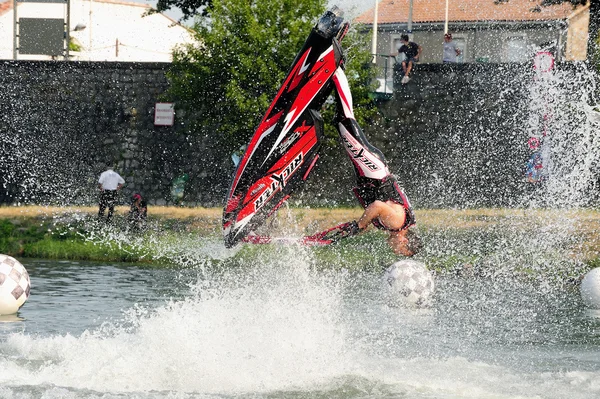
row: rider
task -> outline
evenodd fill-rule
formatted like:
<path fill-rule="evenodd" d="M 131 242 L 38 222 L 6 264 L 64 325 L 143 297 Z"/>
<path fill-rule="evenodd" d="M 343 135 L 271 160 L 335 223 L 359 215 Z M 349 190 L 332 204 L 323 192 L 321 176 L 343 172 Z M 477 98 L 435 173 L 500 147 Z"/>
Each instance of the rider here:
<path fill-rule="evenodd" d="M 390 175 L 383 180 L 379 182 L 379 188 L 372 184 L 355 188 L 354 193 L 365 206 L 365 211 L 358 221 L 350 224 L 354 234 L 358 234 L 372 224 L 377 228 L 388 232 L 389 236 L 387 241 L 394 253 L 406 256 L 412 256 L 419 252 L 422 246 L 420 238 L 411 227 L 415 226 L 416 220 L 408 199 L 399 186 L 394 176 Z M 366 197 L 376 198 L 366 206 Z"/>
<path fill-rule="evenodd" d="M 354 117 L 352 99 L 347 79 L 342 69 L 338 68 L 333 78 L 336 88 L 337 110 L 336 119 L 338 131 L 343 145 L 354 166 L 358 185 L 352 190 L 365 210 L 359 220 L 347 223 L 341 226 L 334 239 L 352 236 L 360 233 L 371 224 L 380 229 L 388 232 L 389 236 L 387 241 L 394 253 L 406 256 L 412 256 L 421 250 L 422 246 L 421 240 L 412 227 L 416 224 L 414 213 L 407 197 L 399 186 L 395 177 L 390 172 L 384 157 L 380 150 L 369 143 Z"/>

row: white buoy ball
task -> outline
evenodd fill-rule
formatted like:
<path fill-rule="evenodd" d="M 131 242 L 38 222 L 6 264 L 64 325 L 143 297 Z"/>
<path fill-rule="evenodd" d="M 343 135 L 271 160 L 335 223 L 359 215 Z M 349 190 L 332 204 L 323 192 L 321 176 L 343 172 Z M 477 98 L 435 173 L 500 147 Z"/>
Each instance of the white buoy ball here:
<path fill-rule="evenodd" d="M 582 299 L 586 306 L 593 308 L 600 309 L 600 268 L 595 268 L 590 271 L 586 274 L 581 282 L 580 288 L 580 292 Z"/>
<path fill-rule="evenodd" d="M 399 299 L 403 302 L 410 305 L 423 306 L 428 304 L 434 291 L 435 286 L 433 275 L 426 267 L 424 263 L 414 260 L 407 259 L 396 262 L 387 268 L 384 274 L 384 281 L 387 285 L 394 299 Z"/>
<path fill-rule="evenodd" d="M 15 314 L 28 298 L 30 293 L 30 279 L 28 273 L 22 264 L 14 258 L 6 255 L 0 254 L 0 315 L 6 315 Z"/>

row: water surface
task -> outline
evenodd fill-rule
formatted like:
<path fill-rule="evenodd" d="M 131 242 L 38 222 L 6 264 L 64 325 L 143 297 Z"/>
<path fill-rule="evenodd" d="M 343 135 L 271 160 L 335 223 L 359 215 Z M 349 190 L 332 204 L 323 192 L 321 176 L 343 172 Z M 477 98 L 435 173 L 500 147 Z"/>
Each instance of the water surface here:
<path fill-rule="evenodd" d="M 0 398 L 466 398 L 600 398 L 600 318 L 582 305 L 577 290 L 507 278 L 455 276 L 437 276 L 434 301 L 428 309 L 400 307 L 387 289 L 379 273 L 352 273 L 313 270 L 309 262 L 297 261 L 283 265 L 278 262 L 258 262 L 245 268 L 215 272 L 193 269 L 151 269 L 128 265 L 22 260 L 32 277 L 32 296 L 18 314 L 21 321 L 0 323 Z M 294 248 L 286 259 L 303 259 Z"/>

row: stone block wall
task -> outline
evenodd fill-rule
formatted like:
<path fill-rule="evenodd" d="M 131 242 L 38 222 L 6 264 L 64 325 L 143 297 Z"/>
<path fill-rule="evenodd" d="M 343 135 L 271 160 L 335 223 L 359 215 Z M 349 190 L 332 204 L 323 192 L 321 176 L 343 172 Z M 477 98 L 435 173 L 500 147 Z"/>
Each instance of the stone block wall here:
<path fill-rule="evenodd" d="M 106 164 L 113 164 L 127 182 L 121 200 L 124 204 L 133 192 L 140 192 L 153 204 L 171 204 L 173 180 L 184 174 L 188 174 L 184 200 L 189 205 L 221 206 L 234 169 L 229 150 L 208 132 L 192 134 L 184 113 L 176 109 L 176 122 L 174 127 L 154 126 L 154 107 L 169 86 L 165 75 L 170 64 L 78 62 L 0 61 L 0 153 L 0 203 L 95 204 L 98 195 L 96 180 Z M 399 177 L 415 207 L 482 206 L 520 206 L 536 187 L 525 183 L 523 171 L 529 154 L 527 143 L 531 113 L 529 88 L 533 79 L 533 66 L 521 64 L 423 64 L 416 67 L 412 80 L 406 85 L 400 83 L 401 70 L 395 69 L 394 94 L 377 102 L 379 114 L 373 124 L 363 127 L 369 140 L 385 154 L 392 170 Z M 325 143 L 320 160 L 305 188 L 291 199 L 294 204 L 356 205 L 350 190 L 353 184 L 353 169 L 339 143 L 332 139 Z M 574 128 L 566 121 L 560 129 L 568 131 Z M 575 103 L 561 94 L 559 100 Z M 575 92 L 567 84 L 566 93 Z M 599 162 L 595 154 L 590 163 Z"/>
<path fill-rule="evenodd" d="M 417 64 L 409 84 L 401 84 L 403 73 L 398 64 L 394 71 L 393 93 L 377 100 L 379 115 L 374 123 L 363 127 L 370 142 L 381 150 L 416 208 L 514 206 L 594 205 L 600 203 L 600 149 L 594 144 L 598 139 L 598 126 L 590 110 L 590 104 L 596 104 L 597 74 L 583 63 L 565 63 L 557 65 L 551 77 L 543 79 L 535 74 L 532 64 Z M 336 203 L 357 204 L 350 192 L 354 180 L 350 164 L 339 145 L 326 146 L 315 174 L 319 179 L 308 182 L 306 199 L 325 204 Z M 526 181 L 525 171 L 527 162 L 532 153 L 527 143 L 531 135 L 541 136 L 545 131 L 550 135 L 546 140 L 554 143 L 549 155 L 552 160 L 552 179 L 541 185 Z"/>
<path fill-rule="evenodd" d="M 170 63 L 140 63 L 5 61 L 0 63 L 0 83 L 3 89 L 0 95 L 0 150 L 5 154 L 0 161 L 0 202 L 22 202 L 72 204 L 94 204 L 98 194 L 96 181 L 106 165 L 113 165 L 127 182 L 120 199 L 125 203 L 133 192 L 140 192 L 154 204 L 167 204 L 173 202 L 170 193 L 173 180 L 184 173 L 188 175 L 188 202 L 210 204 L 225 194 L 211 194 L 224 188 L 210 179 L 221 175 L 220 161 L 213 174 L 209 166 L 218 152 L 209 150 L 214 145 L 209 139 L 187 134 L 185 116 L 180 111 L 176 116 L 176 125 L 172 127 L 154 126 L 154 107 L 169 86 L 165 75 Z"/>

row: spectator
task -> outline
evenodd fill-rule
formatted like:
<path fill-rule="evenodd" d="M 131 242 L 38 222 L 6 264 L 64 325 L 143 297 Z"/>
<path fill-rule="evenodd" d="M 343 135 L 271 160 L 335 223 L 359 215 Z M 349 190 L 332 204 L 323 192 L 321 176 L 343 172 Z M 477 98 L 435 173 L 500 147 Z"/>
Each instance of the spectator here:
<path fill-rule="evenodd" d="M 455 42 L 452 41 L 452 34 L 448 33 L 444 34 L 443 53 L 443 63 L 457 63 L 457 56 L 461 55 L 461 50 L 457 47 Z"/>
<path fill-rule="evenodd" d="M 147 203 L 138 192 L 132 196 L 132 199 L 129 214 L 129 220 L 131 224 L 134 229 L 142 229 L 145 225 L 147 217 Z"/>
<path fill-rule="evenodd" d="M 415 63 L 418 62 L 422 51 L 422 47 L 416 43 L 409 41 L 409 36 L 405 34 L 401 36 L 401 42 L 402 44 L 398 50 L 398 54 L 392 54 L 392 56 L 396 56 L 402 53 L 405 55 L 405 59 L 402 62 L 402 66 L 404 74 L 401 83 L 405 84 L 409 82 L 410 78 L 409 76 L 413 68 Z"/>
<path fill-rule="evenodd" d="M 117 198 L 118 191 L 122 188 L 125 182 L 123 178 L 118 173 L 114 171 L 112 167 L 108 167 L 106 171 L 101 174 L 98 182 L 98 186 L 101 192 L 100 195 L 99 206 L 98 219 L 103 219 L 105 210 L 108 206 L 108 212 L 106 220 L 109 221 L 112 217 Z"/>

